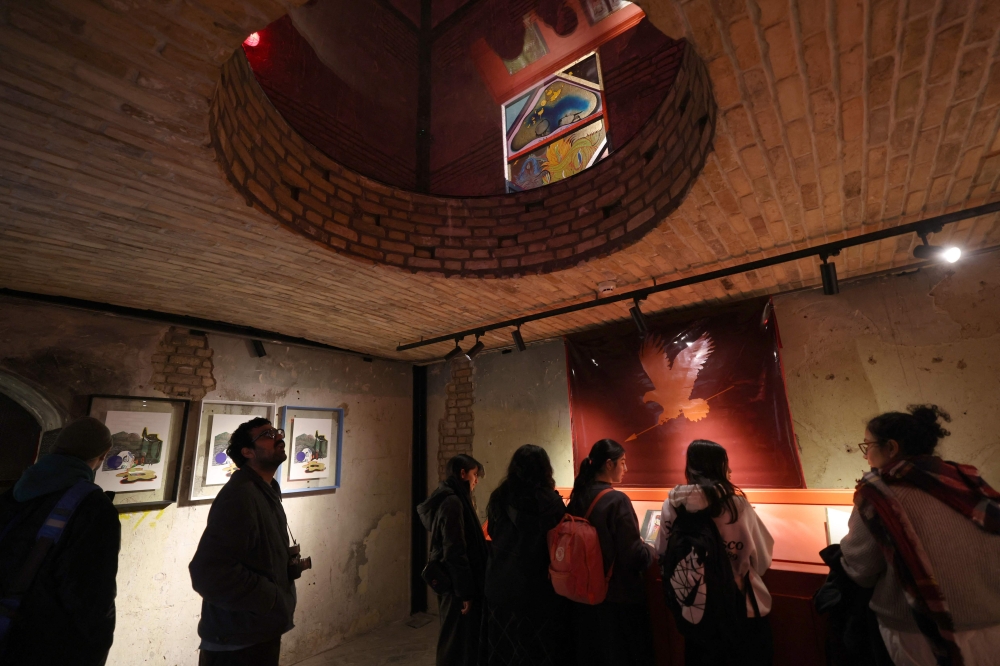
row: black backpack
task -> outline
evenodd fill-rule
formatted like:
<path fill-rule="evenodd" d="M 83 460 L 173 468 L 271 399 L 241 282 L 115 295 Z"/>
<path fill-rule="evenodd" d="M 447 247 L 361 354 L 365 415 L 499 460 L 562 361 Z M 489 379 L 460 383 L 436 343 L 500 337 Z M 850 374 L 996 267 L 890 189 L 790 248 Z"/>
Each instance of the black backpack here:
<path fill-rule="evenodd" d="M 744 581 L 744 591 L 740 591 L 735 580 L 729 556 L 717 527 L 707 511 L 688 512 L 684 506 L 679 506 L 677 517 L 671 526 L 666 550 L 660 561 L 665 600 L 673 615 L 678 629 L 686 639 L 717 649 L 720 656 L 729 654 L 747 619 L 746 600 L 748 594 L 758 616 L 756 597 L 752 594 L 748 573 Z"/>

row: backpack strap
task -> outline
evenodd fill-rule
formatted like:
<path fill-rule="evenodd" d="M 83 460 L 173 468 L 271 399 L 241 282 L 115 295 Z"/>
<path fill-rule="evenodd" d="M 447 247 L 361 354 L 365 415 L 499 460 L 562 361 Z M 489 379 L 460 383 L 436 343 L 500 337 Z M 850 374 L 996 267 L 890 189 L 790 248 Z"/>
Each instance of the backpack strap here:
<path fill-rule="evenodd" d="M 22 596 L 30 587 L 48 552 L 59 540 L 72 516 L 82 500 L 92 492 L 101 488 L 89 481 L 81 479 L 68 488 L 53 508 L 37 533 L 35 542 L 10 588 L 0 601 L 0 642 L 6 637 L 15 613 L 20 607 Z"/>
<path fill-rule="evenodd" d="M 752 588 L 749 569 L 745 576 L 744 585 L 745 593 L 749 598 L 754 611 L 754 618 L 760 618 L 761 616 L 756 595 Z"/>
<path fill-rule="evenodd" d="M 611 488 L 607 488 L 598 493 L 598 494 L 591 503 L 588 509 L 583 517 L 585 520 L 589 520 L 589 516 L 594 509 L 599 500 L 604 496 L 609 493 L 614 489 Z"/>

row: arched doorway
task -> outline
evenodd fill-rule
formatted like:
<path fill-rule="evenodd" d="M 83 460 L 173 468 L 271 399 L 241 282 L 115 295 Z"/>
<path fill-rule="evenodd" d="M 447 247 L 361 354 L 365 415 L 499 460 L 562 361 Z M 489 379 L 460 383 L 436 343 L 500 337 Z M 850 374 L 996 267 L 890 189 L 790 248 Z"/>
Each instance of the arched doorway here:
<path fill-rule="evenodd" d="M 0 493 L 14 484 L 24 470 L 34 462 L 37 452 L 42 431 L 42 427 L 28 411 L 17 402 L 0 392 Z"/>

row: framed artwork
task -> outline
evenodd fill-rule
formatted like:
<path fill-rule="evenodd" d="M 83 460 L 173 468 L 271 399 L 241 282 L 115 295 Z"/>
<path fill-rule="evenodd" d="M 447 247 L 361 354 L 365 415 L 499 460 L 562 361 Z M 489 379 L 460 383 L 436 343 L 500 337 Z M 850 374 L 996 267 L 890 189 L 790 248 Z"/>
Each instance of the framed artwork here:
<path fill-rule="evenodd" d="M 504 143 L 505 175 L 509 191 L 522 191 L 539 187 L 570 177 L 588 168 L 608 155 L 607 120 L 599 55 L 594 51 L 545 79 L 537 85 L 502 105 L 502 120 L 506 131 Z"/>
<path fill-rule="evenodd" d="M 333 489 L 340 488 L 344 410 L 340 408 L 296 407 L 286 406 L 282 409 L 281 427 L 285 430 L 287 458 L 278 473 L 283 493 L 291 493 Z"/>
<path fill-rule="evenodd" d="M 272 403 L 239 402 L 227 401 L 203 401 L 199 423 L 197 446 L 191 469 L 191 480 L 188 498 L 193 501 L 210 499 L 214 498 L 229 479 L 236 466 L 226 453 L 230 437 L 239 425 L 256 417 L 263 417 L 275 424 L 276 406 Z"/>
<path fill-rule="evenodd" d="M 167 506 L 177 500 L 184 434 L 186 429 L 190 401 L 175 399 L 101 395 L 90 396 L 88 414 L 102 421 L 111 430 L 112 446 L 96 473 L 95 481 L 102 489 L 115 492 L 114 504 L 122 511 L 143 510 Z"/>
<path fill-rule="evenodd" d="M 655 546 L 659 531 L 663 512 L 659 509 L 647 509 L 640 531 L 643 541 L 650 545 Z"/>

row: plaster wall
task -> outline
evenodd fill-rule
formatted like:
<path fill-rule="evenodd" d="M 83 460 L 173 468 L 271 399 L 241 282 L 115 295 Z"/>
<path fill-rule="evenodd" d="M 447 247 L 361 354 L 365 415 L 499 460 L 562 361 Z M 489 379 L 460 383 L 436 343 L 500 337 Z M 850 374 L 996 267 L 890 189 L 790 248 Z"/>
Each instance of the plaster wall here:
<path fill-rule="evenodd" d="M 299 579 L 296 626 L 283 640 L 282 663 L 293 663 L 330 648 L 358 634 L 407 616 L 409 588 L 409 476 L 412 411 L 412 378 L 409 364 L 373 361 L 330 352 L 266 344 L 267 357 L 252 358 L 244 340 L 209 334 L 217 386 L 207 399 L 262 401 L 286 405 L 345 408 L 342 487 L 338 491 L 285 497 L 284 504 L 291 528 L 316 567 Z M 151 356 L 167 329 L 161 325 L 0 298 L 0 372 L 10 373 L 43 392 L 71 417 L 85 413 L 87 394 L 104 393 L 163 397 L 150 387 Z M 121 514 L 122 538 L 118 584 L 116 639 L 107 664 L 129 666 L 143 662 L 192 666 L 198 662 L 196 629 L 202 600 L 191 588 L 187 569 L 205 525 L 210 504 L 192 505 L 181 502 L 162 510 Z M 189 420 L 198 421 L 198 403 L 194 403 Z"/>

